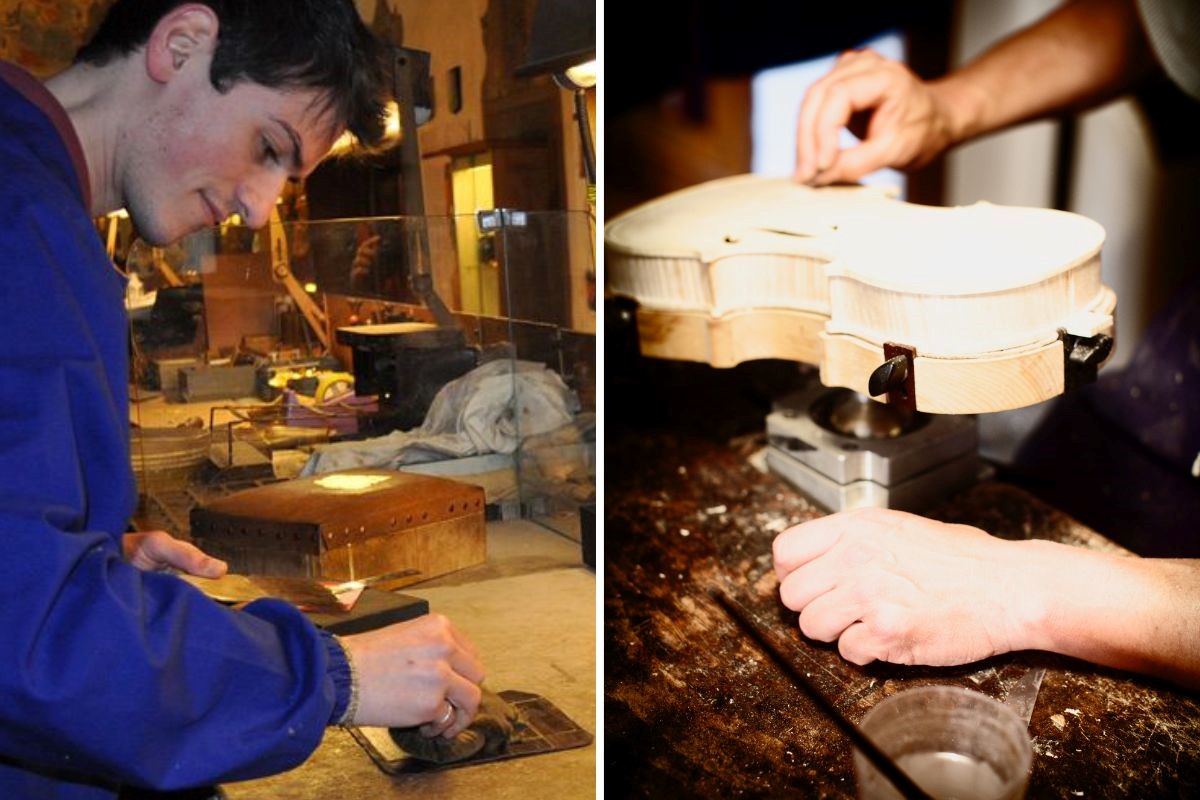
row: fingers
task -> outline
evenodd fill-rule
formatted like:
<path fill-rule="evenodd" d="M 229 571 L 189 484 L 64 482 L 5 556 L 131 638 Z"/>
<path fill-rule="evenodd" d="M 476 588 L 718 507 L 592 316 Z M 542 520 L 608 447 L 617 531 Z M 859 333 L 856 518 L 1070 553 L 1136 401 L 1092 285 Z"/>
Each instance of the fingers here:
<path fill-rule="evenodd" d="M 151 531 L 127 535 L 123 543 L 127 559 L 135 566 L 141 569 L 155 571 L 173 568 L 195 576 L 217 579 L 227 573 L 228 567 L 226 562 L 208 555 L 191 543 L 176 539 L 164 531 Z"/>
<path fill-rule="evenodd" d="M 833 70 L 810 87 L 802 103 L 798 121 L 797 138 L 797 165 L 794 179 L 800 182 L 810 182 L 830 164 L 822 158 L 828 159 L 830 146 L 836 151 L 837 137 L 841 128 L 849 122 L 851 112 L 846 112 L 844 117 L 834 126 L 832 143 L 826 143 L 825 129 L 817 123 L 824 114 L 828 114 L 827 108 L 831 97 L 842 91 L 839 87 L 842 81 L 852 76 L 875 69 L 885 59 L 873 51 L 848 51 L 840 55 Z M 844 107 L 845 103 L 839 103 L 838 108 Z"/>
<path fill-rule="evenodd" d="M 867 139 L 855 146 L 836 153 L 830 166 L 815 177 L 815 183 L 826 184 L 853 182 L 889 163 L 891 140 L 879 137 Z"/>
<path fill-rule="evenodd" d="M 227 562 L 208 555 L 191 543 L 173 540 L 173 551 L 169 557 L 169 564 L 189 574 L 201 577 L 212 578 L 219 578 L 226 574 L 228 570 Z"/>
<path fill-rule="evenodd" d="M 430 614 L 410 623 L 421 628 L 420 634 L 426 641 L 426 657 L 436 661 L 444 661 L 455 675 L 474 685 L 481 684 L 485 677 L 484 667 L 479 658 L 477 649 L 447 618 L 439 614 Z"/>
<path fill-rule="evenodd" d="M 822 594 L 804 606 L 799 617 L 799 627 L 804 635 L 817 641 L 830 642 L 839 638 L 850 626 L 859 623 L 864 604 L 855 598 L 853 590 L 837 589 Z"/>
<path fill-rule="evenodd" d="M 464 680 L 458 680 L 453 683 L 447 695 L 447 701 L 456 709 L 451 724 L 439 733 L 446 738 L 453 738 L 467 728 L 474 720 L 478 713 L 482 699 L 482 691 L 477 684 Z"/>
<path fill-rule="evenodd" d="M 883 167 L 909 168 L 926 162 L 947 146 L 947 117 L 935 101 L 928 86 L 900 62 L 887 59 L 871 51 L 844 53 L 829 74 L 813 84 L 802 103 L 797 132 L 797 159 L 796 180 L 816 185 L 855 181 L 867 174 Z M 869 119 L 861 144 L 839 153 L 841 131 L 852 123 Z"/>
<path fill-rule="evenodd" d="M 875 639 L 869 626 L 863 622 L 856 622 L 846 628 L 839 638 L 838 645 L 839 653 L 848 661 L 861 666 L 877 660 Z"/>
<path fill-rule="evenodd" d="M 363 241 L 358 248 L 358 253 L 363 256 L 369 258 L 375 256 L 379 248 L 381 240 L 381 236 L 376 234 Z"/>
<path fill-rule="evenodd" d="M 432 629 L 430 634 L 441 648 L 440 656 L 446 658 L 453 671 L 475 685 L 483 682 L 485 675 L 484 667 L 479 658 L 477 648 L 445 617 L 438 614 L 430 614 L 420 619 L 424 624 Z"/>
<path fill-rule="evenodd" d="M 457 709 L 448 699 L 444 699 L 441 705 L 442 711 L 434 719 L 420 726 L 419 731 L 421 735 L 430 738 L 441 735 L 456 723 Z"/>
<path fill-rule="evenodd" d="M 827 182 L 826 174 L 834 163 L 838 152 L 841 130 L 845 128 L 855 113 L 876 108 L 884 102 L 891 82 L 889 74 L 885 70 L 873 69 L 866 71 L 861 69 L 841 77 L 829 87 L 825 94 L 823 103 L 813 119 L 813 143 L 816 171 L 811 180 Z"/>
<path fill-rule="evenodd" d="M 773 560 L 776 574 L 782 583 L 789 574 L 803 565 L 825 553 L 837 543 L 843 534 L 845 522 L 841 515 L 830 515 L 789 528 L 777 536 L 773 543 Z"/>
<path fill-rule="evenodd" d="M 470 726 L 477 715 L 482 701 L 482 691 L 479 686 L 458 676 L 452 676 L 445 697 L 441 702 L 436 717 L 420 726 L 419 730 L 422 735 L 431 738 L 439 736 L 449 739 L 453 738 Z"/>
<path fill-rule="evenodd" d="M 480 684 L 484 679 L 485 675 L 484 668 L 477 655 L 458 646 L 450 658 L 450 663 L 455 672 L 474 684 Z"/>
<path fill-rule="evenodd" d="M 831 591 L 837 586 L 838 570 L 829 559 L 817 559 L 801 566 L 789 573 L 781 580 L 779 588 L 780 599 L 787 608 L 796 611 L 802 611 L 817 598 Z"/>

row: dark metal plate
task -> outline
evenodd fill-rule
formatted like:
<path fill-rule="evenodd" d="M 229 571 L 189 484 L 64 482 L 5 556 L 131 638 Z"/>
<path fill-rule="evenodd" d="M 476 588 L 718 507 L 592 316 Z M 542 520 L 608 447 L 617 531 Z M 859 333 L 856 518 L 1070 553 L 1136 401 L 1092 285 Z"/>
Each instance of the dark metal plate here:
<path fill-rule="evenodd" d="M 438 764 L 413 757 L 397 745 L 385 727 L 351 727 L 347 729 L 381 770 L 389 774 L 396 775 L 443 770 L 585 746 L 592 743 L 594 736 L 580 727 L 549 701 L 539 695 L 513 690 L 499 691 L 499 696 L 517 708 L 528 727 L 510 740 L 505 751 L 494 754 L 480 755 L 452 763 Z"/>

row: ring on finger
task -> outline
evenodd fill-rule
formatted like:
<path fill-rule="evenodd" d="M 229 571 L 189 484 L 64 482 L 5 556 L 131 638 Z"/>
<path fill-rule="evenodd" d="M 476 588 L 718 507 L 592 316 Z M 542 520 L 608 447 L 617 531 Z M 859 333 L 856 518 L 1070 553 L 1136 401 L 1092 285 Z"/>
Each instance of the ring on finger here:
<path fill-rule="evenodd" d="M 452 722 L 456 713 L 456 708 L 452 702 L 448 699 L 445 700 L 446 708 L 444 713 L 435 721 L 435 725 L 439 727 L 445 726 Z"/>

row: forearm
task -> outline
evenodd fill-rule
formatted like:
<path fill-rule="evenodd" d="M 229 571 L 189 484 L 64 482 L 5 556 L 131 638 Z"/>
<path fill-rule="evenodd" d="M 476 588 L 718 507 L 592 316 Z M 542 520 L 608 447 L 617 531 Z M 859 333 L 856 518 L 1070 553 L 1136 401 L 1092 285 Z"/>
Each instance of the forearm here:
<path fill-rule="evenodd" d="M 1037 23 L 1005 39 L 963 67 L 930 85 L 935 97 L 943 105 L 950 122 L 951 138 L 955 144 L 1025 121 L 1044 117 L 1058 112 L 1095 106 L 1122 93 L 1153 68 L 1155 63 L 1133 0 L 1078 0 L 1064 5 Z"/>
<path fill-rule="evenodd" d="M 1190 687 L 1200 687 L 1200 560 L 1143 559 L 1091 552 L 1045 542 L 1027 542 L 1039 567 L 1029 578 L 1039 584 L 1031 590 L 1035 598 L 1027 645 L 1130 671 L 1157 676 Z"/>

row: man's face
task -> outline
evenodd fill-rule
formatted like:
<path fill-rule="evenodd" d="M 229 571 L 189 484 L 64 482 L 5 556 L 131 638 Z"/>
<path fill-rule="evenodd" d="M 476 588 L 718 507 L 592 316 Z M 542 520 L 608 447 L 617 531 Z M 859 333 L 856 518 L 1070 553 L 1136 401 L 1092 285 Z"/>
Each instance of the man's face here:
<path fill-rule="evenodd" d="M 222 95 L 208 81 L 209 57 L 191 59 L 178 77 L 165 87 L 140 124 L 127 127 L 117 168 L 123 200 L 143 238 L 160 247 L 198 229 L 214 225 L 237 212 L 251 228 L 266 225 L 272 208 L 286 181 L 300 179 L 312 171 L 340 132 L 320 110 L 320 95 L 314 90 L 271 89 L 249 82 L 238 83 Z"/>

